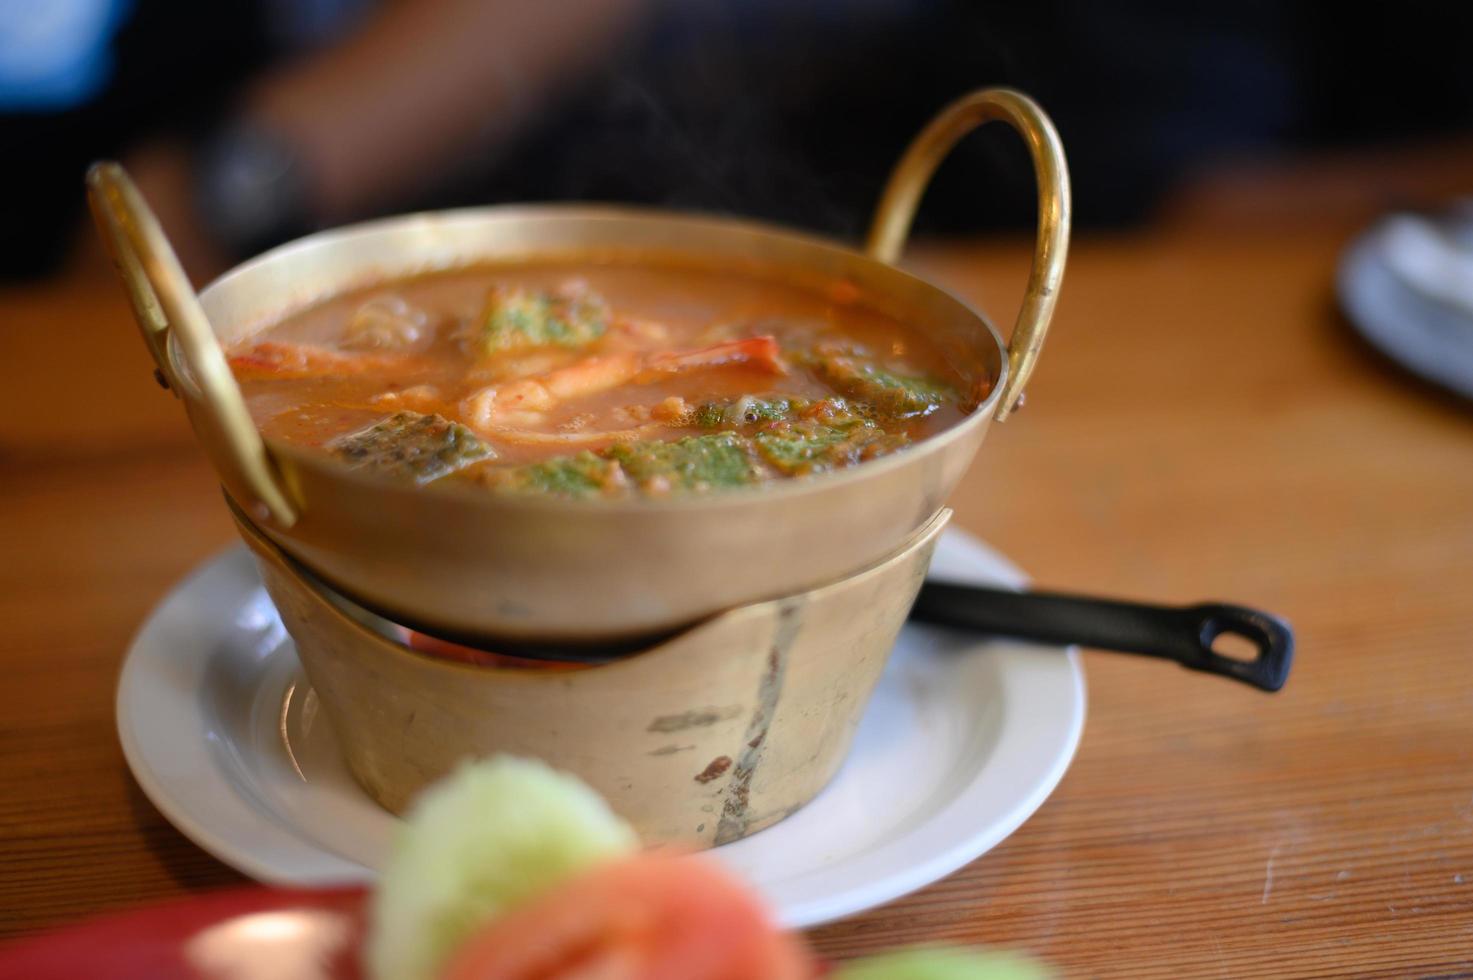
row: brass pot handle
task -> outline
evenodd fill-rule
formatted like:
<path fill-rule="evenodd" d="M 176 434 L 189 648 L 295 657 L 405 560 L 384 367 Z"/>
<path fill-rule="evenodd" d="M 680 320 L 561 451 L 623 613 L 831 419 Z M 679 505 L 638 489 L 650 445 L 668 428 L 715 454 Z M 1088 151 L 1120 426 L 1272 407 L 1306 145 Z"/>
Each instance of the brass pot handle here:
<path fill-rule="evenodd" d="M 199 412 L 190 411 L 208 448 L 226 484 L 248 510 L 285 528 L 296 522 L 296 508 L 287 495 L 205 313 L 155 215 L 120 164 L 105 162 L 94 165 L 87 174 L 89 205 L 128 294 L 136 320 L 157 367 L 160 379 Z M 168 344 L 171 333 L 189 377 L 181 379 L 169 355 Z"/>
<path fill-rule="evenodd" d="M 1034 166 L 1038 197 L 1037 236 L 1033 264 L 1008 348 L 1009 369 L 995 416 L 1001 422 L 1017 407 L 1044 342 L 1063 275 L 1070 231 L 1071 195 L 1066 159 L 1057 131 L 1043 110 L 1031 98 L 1011 89 L 997 88 L 978 90 L 950 104 L 916 137 L 892 172 L 872 222 L 866 245 L 867 254 L 890 265 L 898 260 L 922 194 L 935 169 L 960 138 L 984 123 L 1000 120 L 1009 123 L 1027 142 Z"/>

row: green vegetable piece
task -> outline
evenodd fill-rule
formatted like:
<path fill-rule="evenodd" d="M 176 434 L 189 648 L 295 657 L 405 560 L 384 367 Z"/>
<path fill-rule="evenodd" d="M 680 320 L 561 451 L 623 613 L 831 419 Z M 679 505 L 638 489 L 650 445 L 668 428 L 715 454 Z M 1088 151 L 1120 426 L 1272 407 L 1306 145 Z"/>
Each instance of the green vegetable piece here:
<path fill-rule="evenodd" d="M 804 419 L 830 425 L 843 426 L 872 421 L 873 412 L 866 406 L 852 403 L 844 398 L 837 396 L 829 396 L 805 406 L 801 414 Z"/>
<path fill-rule="evenodd" d="M 634 831 L 609 809 L 602 797 L 578 779 L 534 761 L 504 756 L 463 764 L 453 774 L 422 793 L 409 812 L 373 897 L 367 957 L 371 975 L 382 980 L 425 980 L 438 975 L 450 953 L 471 934 L 497 916 L 598 863 L 633 852 L 639 844 Z"/>
<path fill-rule="evenodd" d="M 555 346 L 572 348 L 583 346 L 601 337 L 608 327 L 609 308 L 602 298 L 589 291 L 566 289 L 557 292 L 531 291 L 520 288 L 496 288 L 490 295 L 477 339 L 481 354 L 489 355 L 509 351 Z"/>
<path fill-rule="evenodd" d="M 919 947 L 865 957 L 842 964 L 830 975 L 832 980 L 1047 980 L 1052 974 L 1044 965 L 1019 954 L 1001 951 L 974 950 L 950 947 Z"/>
<path fill-rule="evenodd" d="M 522 493 L 539 493 L 570 497 L 583 497 L 622 492 L 632 484 L 647 492 L 696 491 L 756 484 L 761 475 L 746 438 L 734 433 L 719 433 L 667 442 L 655 440 L 616 444 L 598 452 L 583 452 L 507 469 L 482 471 L 476 475 L 495 490 Z"/>
<path fill-rule="evenodd" d="M 750 435 L 731 430 L 669 441 L 652 440 L 616 444 L 596 452 L 589 451 L 509 468 L 477 470 L 472 479 L 501 492 L 536 493 L 578 498 L 623 493 L 631 489 L 650 494 L 681 492 L 695 493 L 755 485 L 773 472 L 793 477 L 843 467 L 895 451 L 909 444 L 908 434 L 889 433 L 874 422 L 848 415 L 842 400 L 833 399 L 836 421 L 805 420 L 771 423 Z"/>
<path fill-rule="evenodd" d="M 735 429 L 743 426 L 783 420 L 793 417 L 805 409 L 809 403 L 805 399 L 782 397 L 764 399 L 749 395 L 732 401 L 704 403 L 695 410 L 692 417 L 693 423 L 699 427 L 713 429 Z"/>
<path fill-rule="evenodd" d="M 823 426 L 809 426 L 801 430 L 791 428 L 759 432 L 754 439 L 758 451 L 767 462 L 785 474 L 795 475 L 829 469 L 841 464 L 851 453 L 854 435 L 840 428 Z"/>
<path fill-rule="evenodd" d="M 717 402 L 709 402 L 701 405 L 693 412 L 691 419 L 692 423 L 700 428 L 713 429 L 722 427 L 725 423 L 726 404 Z"/>
<path fill-rule="evenodd" d="M 888 433 L 873 423 L 865 420 L 851 420 L 832 424 L 809 421 L 759 431 L 753 439 L 757 451 L 768 464 L 786 475 L 803 475 L 853 465 L 864 460 L 889 453 L 908 444 L 908 436 L 902 433 Z"/>
<path fill-rule="evenodd" d="M 401 411 L 362 430 L 339 437 L 326 445 L 327 449 L 353 467 L 389 475 L 423 484 L 436 480 L 477 461 L 493 457 L 494 451 L 465 426 L 437 414 L 427 415 L 412 411 Z"/>
<path fill-rule="evenodd" d="M 617 461 L 632 480 L 647 491 L 663 485 L 663 489 L 696 491 L 752 485 L 759 481 L 761 474 L 749 450 L 750 442 L 736 433 L 722 432 L 708 435 L 688 437 L 674 442 L 650 441 L 618 444 L 605 451 L 607 457 Z"/>
<path fill-rule="evenodd" d="M 495 471 L 485 471 L 488 483 L 495 489 L 523 493 L 538 493 L 567 497 L 586 497 L 622 489 L 627 481 L 618 463 L 584 450 L 576 455 L 558 457 L 531 464 Z"/>
<path fill-rule="evenodd" d="M 819 378 L 842 394 L 872 406 L 876 412 L 891 418 L 908 418 L 927 415 L 935 411 L 946 399 L 955 397 L 955 392 L 948 386 L 930 379 L 905 376 L 884 369 L 863 358 L 846 354 L 826 354 L 810 359 L 810 365 Z"/>

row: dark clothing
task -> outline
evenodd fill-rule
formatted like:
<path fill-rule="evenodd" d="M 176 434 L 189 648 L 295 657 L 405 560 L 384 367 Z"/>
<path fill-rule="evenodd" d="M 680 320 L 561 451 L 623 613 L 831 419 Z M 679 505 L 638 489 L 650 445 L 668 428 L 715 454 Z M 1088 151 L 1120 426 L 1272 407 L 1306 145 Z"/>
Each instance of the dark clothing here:
<path fill-rule="evenodd" d="M 1473 4 L 1405 0 L 1392 8 L 1250 0 L 1205 6 L 1152 2 L 937 0 L 824 0 L 820 2 L 668 2 L 598 70 L 538 115 L 536 123 L 486 161 L 462 161 L 405 192 L 400 208 L 522 200 L 584 199 L 640 202 L 751 215 L 853 237 L 861 232 L 887 172 L 909 139 L 942 104 L 979 85 L 1009 84 L 1033 94 L 1053 115 L 1070 156 L 1077 222 L 1086 226 L 1140 222 L 1171 185 L 1200 166 L 1226 156 L 1410 137 L 1467 127 L 1473 119 L 1473 64 L 1461 49 L 1473 32 Z M 108 90 L 92 104 L 56 115 L 0 117 L 6 187 L 26 187 L 18 210 L 8 208 L 0 269 L 12 275 L 40 273 L 54 263 L 81 211 L 81 175 L 88 161 L 165 128 L 190 132 L 223 117 L 236 88 L 280 52 L 263 3 L 142 0 L 116 42 L 116 71 Z M 948 232 L 1031 223 L 1035 203 L 1027 154 L 1005 127 L 987 127 L 943 166 L 921 210 L 922 229 Z"/>

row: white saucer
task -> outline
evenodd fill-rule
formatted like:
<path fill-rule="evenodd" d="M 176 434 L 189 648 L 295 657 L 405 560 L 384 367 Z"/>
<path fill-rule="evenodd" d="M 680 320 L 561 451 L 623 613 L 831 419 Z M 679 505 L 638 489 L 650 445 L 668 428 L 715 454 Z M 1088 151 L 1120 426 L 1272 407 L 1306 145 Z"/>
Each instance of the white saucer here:
<path fill-rule="evenodd" d="M 1038 808 L 1063 776 L 1081 736 L 1085 699 L 1082 672 L 1073 650 L 987 640 L 929 627 L 907 624 L 860 728 L 852 754 L 833 783 L 803 810 L 772 828 L 712 852 L 755 884 L 790 928 L 815 925 L 879 905 L 944 877 L 998 844 Z M 244 548 L 233 548 L 207 563 L 176 588 L 143 625 L 126 657 L 117 698 L 118 729 L 127 762 L 147 796 L 180 831 L 222 861 L 266 883 L 306 886 L 373 880 L 398 821 L 372 803 L 350 778 L 302 675 L 292 646 Z M 1020 585 L 1024 578 L 1010 563 L 975 540 L 953 530 L 941 537 L 931 572 L 936 578 Z"/>

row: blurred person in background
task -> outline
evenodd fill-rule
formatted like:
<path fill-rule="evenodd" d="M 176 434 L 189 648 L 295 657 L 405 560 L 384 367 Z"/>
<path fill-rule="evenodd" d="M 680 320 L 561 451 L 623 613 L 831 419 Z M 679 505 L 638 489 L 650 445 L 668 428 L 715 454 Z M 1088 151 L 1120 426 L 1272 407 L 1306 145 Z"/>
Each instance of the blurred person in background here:
<path fill-rule="evenodd" d="M 116 155 L 134 174 L 196 278 L 206 278 L 247 254 L 319 227 L 415 208 L 530 200 L 607 200 L 739 213 L 851 237 L 859 234 L 891 164 L 911 136 L 944 102 L 981 85 L 1009 84 L 1034 94 L 1052 113 L 1069 148 L 1079 224 L 1119 226 L 1141 221 L 1179 180 L 1215 160 L 1250 155 L 1465 131 L 1473 117 L 1473 65 L 1460 48 L 1473 31 L 1473 5 L 1406 1 L 1394 9 L 1265 2 L 1202 5 L 961 0 L 281 0 L 0 0 L 0 160 L 6 193 L 0 276 L 33 277 L 56 270 L 76 246 L 83 215 L 82 175 L 92 159 Z M 1025 153 L 1007 134 L 983 131 L 943 166 L 921 212 L 921 227 L 938 232 L 1025 225 L 1032 220 L 1031 173 Z"/>

